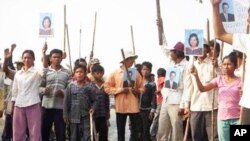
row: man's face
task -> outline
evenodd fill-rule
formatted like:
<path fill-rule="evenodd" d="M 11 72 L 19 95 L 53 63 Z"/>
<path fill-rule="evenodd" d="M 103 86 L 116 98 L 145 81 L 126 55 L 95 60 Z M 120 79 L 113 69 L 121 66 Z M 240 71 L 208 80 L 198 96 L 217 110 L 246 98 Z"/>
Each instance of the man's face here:
<path fill-rule="evenodd" d="M 229 6 L 228 5 L 224 5 L 223 7 L 223 11 L 224 13 L 228 13 Z"/>
<path fill-rule="evenodd" d="M 170 79 L 172 82 L 175 78 L 175 73 L 171 73 L 170 78 Z"/>
<path fill-rule="evenodd" d="M 51 65 L 52 64 L 56 66 L 60 65 L 60 64 L 62 60 L 62 55 L 58 53 L 53 53 L 51 57 L 50 58 Z"/>

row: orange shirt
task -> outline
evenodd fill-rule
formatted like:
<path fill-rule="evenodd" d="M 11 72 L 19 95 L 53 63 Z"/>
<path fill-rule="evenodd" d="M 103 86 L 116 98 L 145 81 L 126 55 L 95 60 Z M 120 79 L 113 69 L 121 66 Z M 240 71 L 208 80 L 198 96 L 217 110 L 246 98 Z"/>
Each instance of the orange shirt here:
<path fill-rule="evenodd" d="M 132 92 L 126 93 L 121 93 L 123 89 L 123 84 L 124 70 L 121 68 L 118 69 L 111 74 L 106 82 L 105 81 L 104 88 L 105 92 L 109 94 L 110 95 L 114 95 L 115 97 L 115 104 L 116 112 L 119 113 L 138 113 L 139 111 L 139 105 L 138 96 L 135 96 Z M 144 92 L 144 87 L 142 78 L 140 74 L 139 74 L 137 70 L 136 73 L 135 88 L 136 88 L 140 90 L 141 94 Z"/>

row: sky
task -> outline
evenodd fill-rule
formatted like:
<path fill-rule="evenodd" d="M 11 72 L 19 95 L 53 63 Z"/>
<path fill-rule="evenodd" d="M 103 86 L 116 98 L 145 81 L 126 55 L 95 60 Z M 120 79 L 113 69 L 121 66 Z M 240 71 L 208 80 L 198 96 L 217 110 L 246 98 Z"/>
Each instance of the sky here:
<path fill-rule="evenodd" d="M 39 29 L 40 13 L 54 13 L 54 18 L 53 22 L 54 30 L 54 37 L 47 38 L 48 48 L 47 54 L 52 49 L 57 48 L 63 50 L 64 8 L 66 4 L 66 21 L 68 25 L 71 57 L 72 62 L 79 57 L 79 47 L 81 47 L 81 57 L 89 57 L 92 45 L 95 12 L 97 12 L 96 30 L 95 35 L 94 57 L 99 58 L 106 71 L 106 76 L 115 69 L 119 67 L 122 57 L 120 49 L 129 50 L 133 50 L 130 26 L 133 25 L 133 29 L 135 48 L 135 53 L 139 56 L 135 63 L 141 63 L 144 61 L 150 61 L 153 65 L 153 74 L 160 67 L 166 68 L 164 61 L 166 59 L 158 43 L 158 32 L 156 24 L 156 0 L 52 0 L 38 0 L 34 1 L 24 0 L 0 0 L 0 57 L 3 62 L 3 52 L 4 48 L 8 48 L 12 43 L 16 43 L 17 47 L 14 53 L 14 61 L 18 60 L 25 49 L 31 49 L 35 52 L 36 58 L 35 65 L 38 69 L 42 67 L 41 61 L 42 47 L 46 39 L 38 36 Z M 201 4 L 195 0 L 161 0 L 161 15 L 163 20 L 163 24 L 168 46 L 173 47 L 177 41 L 185 42 L 185 29 L 204 29 L 204 35 L 207 35 L 206 26 L 207 18 L 210 22 L 210 38 L 213 38 L 212 9 L 209 1 L 205 1 Z M 69 58 L 68 49 L 66 49 L 68 56 L 62 63 L 63 67 L 69 64 Z M 82 30 L 80 39 L 80 29 Z"/>

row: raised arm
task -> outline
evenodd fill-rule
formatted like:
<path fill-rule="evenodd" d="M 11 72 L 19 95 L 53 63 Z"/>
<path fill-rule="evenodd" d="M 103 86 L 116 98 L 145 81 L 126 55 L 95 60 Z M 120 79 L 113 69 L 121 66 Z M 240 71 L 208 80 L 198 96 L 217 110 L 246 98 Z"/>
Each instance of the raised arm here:
<path fill-rule="evenodd" d="M 6 76 L 12 80 L 14 79 L 14 71 L 10 70 L 8 65 L 10 60 L 11 57 L 12 59 L 12 51 L 14 50 L 13 47 L 11 52 L 10 53 L 9 49 L 5 49 L 4 52 L 4 56 L 3 69 L 4 73 L 5 71 Z"/>
<path fill-rule="evenodd" d="M 227 43 L 232 44 L 233 36 L 233 34 L 227 33 L 224 28 L 224 27 L 220 18 L 219 9 L 219 5 L 221 1 L 222 0 L 211 0 L 213 11 L 213 18 L 214 30 L 215 38 L 216 38 Z"/>
<path fill-rule="evenodd" d="M 47 59 L 46 53 L 48 46 L 46 41 L 42 49 L 42 63 L 44 68 L 48 68 L 49 64 L 48 66 L 49 63 Z"/>
<path fill-rule="evenodd" d="M 198 73 L 195 67 L 193 67 L 191 71 L 191 72 L 194 76 L 197 83 L 197 86 L 200 91 L 201 92 L 205 92 L 213 89 L 217 87 L 212 83 L 211 82 L 205 85 L 202 84 L 199 78 Z"/>

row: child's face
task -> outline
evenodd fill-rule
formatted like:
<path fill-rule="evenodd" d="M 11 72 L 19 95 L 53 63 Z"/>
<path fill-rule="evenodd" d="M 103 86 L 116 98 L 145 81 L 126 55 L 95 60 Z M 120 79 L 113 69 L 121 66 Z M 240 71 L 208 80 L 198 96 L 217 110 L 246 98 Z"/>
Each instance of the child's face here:
<path fill-rule="evenodd" d="M 104 74 L 103 72 L 93 72 L 93 74 L 92 74 L 95 79 L 97 80 L 101 80 Z"/>
<path fill-rule="evenodd" d="M 86 75 L 83 69 L 81 68 L 79 68 L 75 70 L 74 74 L 74 78 L 78 81 L 83 81 L 85 76 L 86 76 Z"/>

